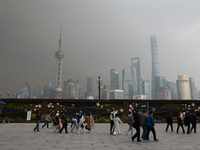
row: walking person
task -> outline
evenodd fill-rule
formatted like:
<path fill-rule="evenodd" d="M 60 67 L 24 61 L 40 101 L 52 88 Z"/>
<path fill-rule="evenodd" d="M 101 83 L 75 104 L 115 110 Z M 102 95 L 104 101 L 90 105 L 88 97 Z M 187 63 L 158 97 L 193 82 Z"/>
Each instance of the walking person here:
<path fill-rule="evenodd" d="M 45 118 L 45 124 L 41 127 L 44 128 L 47 124 L 47 128 L 49 128 L 49 123 L 51 120 L 51 116 L 50 118 L 51 113 L 48 113 Z"/>
<path fill-rule="evenodd" d="M 36 113 L 36 126 L 33 130 L 33 131 L 37 130 L 37 132 L 40 132 L 39 127 L 40 117 L 40 113 L 39 108 L 37 108 Z"/>
<path fill-rule="evenodd" d="M 78 124 L 79 124 L 81 116 L 82 116 L 82 110 L 80 110 L 77 116 L 77 120 Z"/>
<path fill-rule="evenodd" d="M 145 109 L 142 114 L 140 116 L 141 126 L 143 129 L 143 131 L 142 136 L 143 140 L 147 140 L 147 119 L 148 113 Z"/>
<path fill-rule="evenodd" d="M 71 128 L 72 128 L 71 131 L 72 133 L 75 127 L 78 132 L 78 125 L 76 111 L 75 113 L 74 111 L 73 116 L 71 120 L 72 121 Z"/>
<path fill-rule="evenodd" d="M 114 109 L 112 109 L 110 115 L 110 134 L 113 134 L 114 130 L 114 120 L 113 122 L 114 116 Z"/>
<path fill-rule="evenodd" d="M 195 113 L 194 112 L 193 110 L 190 116 L 192 125 L 191 130 L 191 134 L 193 129 L 194 129 L 194 133 L 197 133 L 196 130 L 197 118 Z"/>
<path fill-rule="evenodd" d="M 136 130 L 136 133 L 132 136 L 132 140 L 134 143 L 134 140 L 137 136 L 137 142 L 141 142 L 140 137 L 140 128 L 141 124 L 140 119 L 140 112 L 139 111 L 135 111 L 137 112 L 133 115 L 134 117 L 133 116 L 134 120 L 133 126 Z"/>
<path fill-rule="evenodd" d="M 60 131 L 58 132 L 61 133 L 62 133 L 62 131 L 65 127 L 65 133 L 67 134 L 68 133 L 67 128 L 68 124 L 65 114 L 63 114 L 61 119 L 62 127 Z"/>
<path fill-rule="evenodd" d="M 92 131 L 90 130 L 94 128 L 94 119 L 91 112 L 89 112 L 89 113 L 86 123 L 87 121 L 87 124 L 85 128 L 86 129 L 90 132 L 89 133 Z"/>
<path fill-rule="evenodd" d="M 77 132 L 79 135 L 82 128 L 84 134 L 85 132 L 86 134 L 85 130 L 85 118 L 83 114 L 80 116 L 79 127 L 79 128 Z"/>
<path fill-rule="evenodd" d="M 168 132 L 168 128 L 170 124 L 171 127 L 171 132 L 173 132 L 173 123 L 172 116 L 172 112 L 170 112 L 169 116 L 166 117 L 167 126 L 166 127 L 166 132 Z"/>
<path fill-rule="evenodd" d="M 187 134 L 190 134 L 190 126 L 191 120 L 190 116 L 189 111 L 187 111 L 185 116 L 184 121 L 185 126 L 187 126 Z"/>
<path fill-rule="evenodd" d="M 127 131 L 126 130 L 126 135 L 128 135 L 129 131 L 131 131 L 131 135 L 133 135 L 133 125 L 132 127 L 134 120 L 133 122 L 133 117 L 132 112 L 129 112 L 128 119 L 128 125 L 129 127 Z"/>
<path fill-rule="evenodd" d="M 118 133 L 120 136 L 121 134 L 121 132 L 119 127 L 119 123 L 123 123 L 118 116 L 118 114 L 115 114 L 115 116 L 113 120 L 114 122 L 114 130 L 113 134 L 114 136 Z"/>
<path fill-rule="evenodd" d="M 157 137 L 156 139 L 156 134 L 154 126 L 154 123 L 153 112 L 150 112 L 147 118 L 147 141 L 149 141 L 149 135 L 150 131 L 152 131 L 154 139 L 154 141 L 158 141 Z"/>
<path fill-rule="evenodd" d="M 179 127 L 181 126 L 183 133 L 185 133 L 185 131 L 183 126 L 183 122 L 182 115 L 183 117 L 182 112 L 181 113 L 180 111 L 179 116 L 177 116 L 177 124 L 178 122 L 177 131 L 177 135 L 179 132 Z"/>
<path fill-rule="evenodd" d="M 54 122 L 55 132 L 56 132 L 60 131 L 58 130 L 59 120 L 59 113 L 56 113 L 56 118 L 55 116 Z"/>

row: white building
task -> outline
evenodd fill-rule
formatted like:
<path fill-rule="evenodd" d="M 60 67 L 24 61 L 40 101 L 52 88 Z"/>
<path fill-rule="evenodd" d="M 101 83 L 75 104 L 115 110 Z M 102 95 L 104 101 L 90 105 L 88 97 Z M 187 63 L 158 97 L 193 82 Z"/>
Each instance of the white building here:
<path fill-rule="evenodd" d="M 123 96 L 123 90 L 110 90 L 110 99 L 124 99 Z"/>
<path fill-rule="evenodd" d="M 136 99 L 146 99 L 146 95 L 133 95 L 133 97 L 131 98 Z"/>

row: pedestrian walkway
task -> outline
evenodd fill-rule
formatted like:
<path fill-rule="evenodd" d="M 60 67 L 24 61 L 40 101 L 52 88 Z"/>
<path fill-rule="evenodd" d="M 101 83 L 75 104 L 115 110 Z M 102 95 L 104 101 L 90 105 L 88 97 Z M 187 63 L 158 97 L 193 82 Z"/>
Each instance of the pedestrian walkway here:
<path fill-rule="evenodd" d="M 182 150 L 193 150 L 200 149 L 200 133 L 198 129 L 199 125 L 197 125 L 197 133 L 187 134 L 183 134 L 180 129 L 179 134 L 175 132 L 165 131 L 166 124 L 156 124 L 155 126 L 158 142 L 153 141 L 152 133 L 150 133 L 150 141 L 148 142 L 143 141 L 139 143 L 131 141 L 131 135 L 126 135 L 125 133 L 129 126 L 125 123 L 120 125 L 122 135 L 118 135 L 114 136 L 109 134 L 109 129 L 110 125 L 107 123 L 101 123 L 95 124 L 95 129 L 91 133 L 81 134 L 72 133 L 66 134 L 63 132 L 62 134 L 53 132 L 53 129 L 46 129 L 48 128 L 41 129 L 42 123 L 40 123 L 40 132 L 33 132 L 33 129 L 36 125 L 32 123 L 11 123 L 9 124 L 0 124 L 0 150 L 47 150 L 54 150 L 52 149 L 61 150 L 122 150 Z M 178 126 L 174 123 L 174 130 Z M 70 123 L 67 130 L 70 131 L 70 127 Z"/>

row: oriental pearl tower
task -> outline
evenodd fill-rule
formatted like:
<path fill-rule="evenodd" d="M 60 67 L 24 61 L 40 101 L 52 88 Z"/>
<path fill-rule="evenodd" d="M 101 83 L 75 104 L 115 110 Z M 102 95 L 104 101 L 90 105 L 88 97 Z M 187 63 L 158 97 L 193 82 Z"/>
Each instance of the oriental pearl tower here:
<path fill-rule="evenodd" d="M 59 48 L 58 52 L 57 50 L 55 54 L 56 60 L 56 81 L 55 79 L 56 84 L 55 84 L 56 86 L 54 91 L 54 95 L 56 98 L 60 98 L 62 97 L 62 93 L 63 91 L 61 86 L 62 84 L 61 85 L 62 77 L 62 60 L 64 57 L 64 53 L 65 52 L 61 51 L 61 47 L 62 39 L 61 40 L 62 36 L 62 27 L 60 30 Z"/>

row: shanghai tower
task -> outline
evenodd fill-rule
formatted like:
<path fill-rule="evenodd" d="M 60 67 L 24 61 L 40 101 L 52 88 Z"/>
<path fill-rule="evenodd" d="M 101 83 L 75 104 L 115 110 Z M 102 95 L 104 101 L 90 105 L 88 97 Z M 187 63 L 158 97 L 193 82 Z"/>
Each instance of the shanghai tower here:
<path fill-rule="evenodd" d="M 155 99 L 157 94 L 156 88 L 155 85 L 155 81 L 157 80 L 155 80 L 158 75 L 159 77 L 159 64 L 158 55 L 159 57 L 157 46 L 157 39 L 155 35 L 152 35 L 150 36 L 151 48 L 152 64 L 152 86 L 151 84 L 152 97 L 151 95 L 152 99 Z"/>

